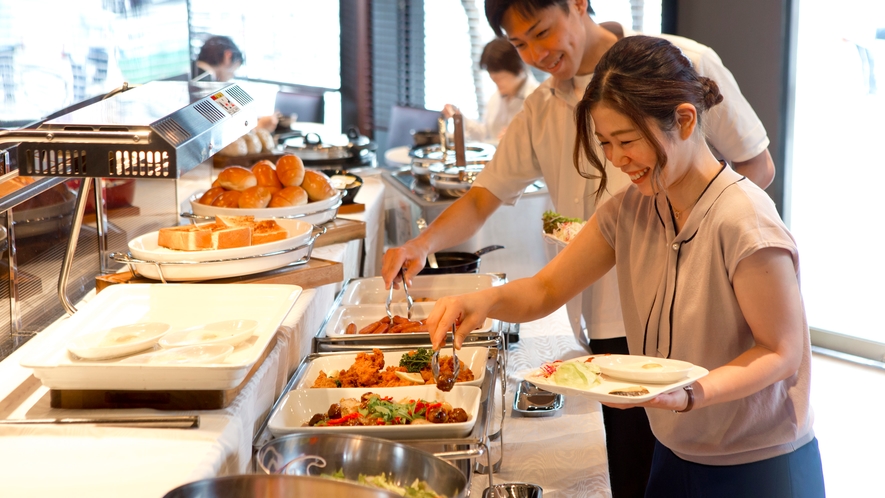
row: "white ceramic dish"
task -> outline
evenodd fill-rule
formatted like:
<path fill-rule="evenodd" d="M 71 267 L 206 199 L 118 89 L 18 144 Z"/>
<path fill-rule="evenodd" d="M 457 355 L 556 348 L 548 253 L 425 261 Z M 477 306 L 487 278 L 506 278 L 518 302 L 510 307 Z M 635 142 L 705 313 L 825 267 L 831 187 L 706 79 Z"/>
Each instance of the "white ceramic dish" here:
<path fill-rule="evenodd" d="M 209 344 L 207 345 L 194 345 L 162 350 L 155 352 L 128 357 L 119 363 L 124 364 L 136 364 L 175 365 L 190 365 L 216 363 L 220 363 L 233 352 L 234 348 L 231 344 Z"/>
<path fill-rule="evenodd" d="M 433 301 L 445 296 L 457 295 L 484 289 L 503 284 L 503 279 L 493 274 L 444 274 L 442 275 L 419 275 L 414 278 L 409 290 L 413 299 L 427 299 Z M 384 283 L 382 277 L 370 277 L 350 280 L 342 291 L 341 300 L 341 305 L 374 304 L 385 304 L 389 292 L 384 287 Z M 404 301 L 404 293 L 401 289 L 394 291 L 394 301 L 399 302 Z"/>
<path fill-rule="evenodd" d="M 129 284 L 111 286 L 103 290 L 88 302 L 78 307 L 78 311 L 50 331 L 39 350 L 21 360 L 21 365 L 32 370 L 45 386 L 51 389 L 170 390 L 215 390 L 235 388 L 242 383 L 249 371 L 271 342 L 279 326 L 291 310 L 302 289 L 292 285 L 246 284 Z M 182 329 L 213 322 L 234 319 L 252 319 L 259 322 L 252 337 L 237 346 L 230 355 L 218 364 L 200 365 L 124 364 L 118 360 L 92 361 L 76 360 L 64 345 L 80 331 L 118 326 L 135 322 L 161 322 L 170 324 L 174 329 Z"/>
<path fill-rule="evenodd" d="M 676 390 L 692 383 L 708 374 L 708 370 L 699 366 L 693 366 L 689 372 L 688 376 L 677 382 L 666 384 L 650 384 L 624 381 L 610 377 L 604 374 L 601 375 L 601 383 L 588 389 L 580 389 L 557 385 L 547 378 L 543 377 L 537 369 L 528 373 L 524 378 L 542 389 L 559 394 L 568 395 L 580 395 L 597 401 L 624 404 L 634 404 L 643 402 L 651 399 L 658 395 Z M 608 394 L 612 391 L 627 388 L 635 386 L 642 386 L 648 390 L 648 394 L 637 396 L 625 396 Z M 590 356 L 583 356 L 566 361 L 573 362 L 585 361 Z"/>
<path fill-rule="evenodd" d="M 311 360 L 308 364 L 306 370 L 294 388 L 301 389 L 309 389 L 315 383 L 320 371 L 324 371 L 328 376 L 333 372 L 349 369 L 353 364 L 358 353 L 332 353 L 319 355 Z M 484 379 L 488 357 L 488 348 L 482 347 L 465 347 L 458 351 L 458 357 L 474 374 L 474 380 L 456 383 L 460 386 L 481 386 Z M 384 366 L 381 370 L 389 366 L 398 366 L 401 358 L 407 351 L 384 351 Z M 451 356 L 451 349 L 447 347 L 441 350 L 440 357 Z"/>
<path fill-rule="evenodd" d="M 550 243 L 560 247 L 565 247 L 568 243 L 552 235 L 542 231 L 542 236 L 547 243 Z"/>
<path fill-rule="evenodd" d="M 166 323 L 152 322 L 145 322 L 117 326 L 112 328 L 95 331 L 73 337 L 67 344 L 67 349 L 81 359 L 90 360 L 96 360 L 114 358 L 128 355 L 151 348 L 170 330 L 170 325 Z"/>
<path fill-rule="evenodd" d="M 272 254 L 308 244 L 314 226 L 302 220 L 276 219 L 277 223 L 289 232 L 289 238 L 268 243 L 237 248 L 197 251 L 180 251 L 158 246 L 158 232 L 151 232 L 129 241 L 129 251 L 133 257 L 144 262 L 135 264 L 136 270 L 146 277 L 159 280 L 161 275 L 168 281 L 191 281 L 206 280 L 252 274 L 279 268 L 297 261 L 309 253 L 309 246 L 294 251 Z M 154 264 L 146 262 L 160 262 L 160 269 Z"/>
<path fill-rule="evenodd" d="M 600 367 L 603 373 L 611 377 L 632 382 L 667 384 L 677 382 L 688 376 L 694 365 L 689 362 L 662 358 L 628 355 L 606 355 L 595 357 L 593 363 Z"/>
<path fill-rule="evenodd" d="M 410 155 L 411 148 L 408 146 L 400 146 L 389 149 L 385 151 L 384 158 L 387 165 L 391 167 L 397 167 L 410 166 L 412 157 Z"/>
<path fill-rule="evenodd" d="M 258 324 L 257 320 L 247 319 L 234 319 L 202 325 L 172 332 L 161 338 L 158 344 L 165 348 L 176 348 L 188 346 L 202 345 L 223 344 L 234 346 L 251 337 Z"/>
<path fill-rule="evenodd" d="M 386 304 L 366 304 L 364 305 L 351 305 L 338 307 L 332 314 L 324 330 L 327 338 L 371 337 L 364 334 L 349 335 L 344 332 L 350 322 L 356 325 L 357 331 L 370 324 L 386 317 Z M 435 302 L 417 302 L 412 309 L 412 320 L 421 320 L 427 317 L 433 308 Z M 394 315 L 407 316 L 407 306 L 405 302 L 391 303 L 391 311 Z M 429 336 L 428 332 L 381 334 L 385 336 L 410 337 L 421 335 Z M 482 327 L 472 332 L 479 333 L 491 331 L 492 326 L 492 319 L 487 318 Z"/>
<path fill-rule="evenodd" d="M 217 215 L 239 216 L 248 215 L 264 218 L 285 218 L 296 219 L 317 225 L 327 222 L 336 218 L 338 209 L 341 205 L 344 194 L 343 191 L 331 198 L 298 206 L 275 208 L 252 209 L 226 208 L 205 205 L 197 202 L 205 192 L 198 192 L 189 199 L 194 215 L 213 217 Z"/>
<path fill-rule="evenodd" d="M 476 422 L 479 410 L 481 389 L 475 386 L 467 386 L 457 385 L 449 392 L 440 391 L 436 386 L 425 385 L 411 387 L 383 388 L 302 389 L 293 390 L 286 394 L 282 401 L 269 419 L 268 428 L 275 437 L 293 433 L 320 433 L 324 432 L 357 434 L 397 440 L 410 439 L 455 438 L 465 437 L 470 434 Z M 372 392 L 384 396 L 389 396 L 395 401 L 406 399 L 423 399 L 429 401 L 445 401 L 451 404 L 453 408 L 462 408 L 468 413 L 468 421 L 460 423 L 378 426 L 316 427 L 303 427 L 314 414 L 327 412 L 331 404 L 338 403 L 343 398 L 358 398 L 367 392 Z"/>

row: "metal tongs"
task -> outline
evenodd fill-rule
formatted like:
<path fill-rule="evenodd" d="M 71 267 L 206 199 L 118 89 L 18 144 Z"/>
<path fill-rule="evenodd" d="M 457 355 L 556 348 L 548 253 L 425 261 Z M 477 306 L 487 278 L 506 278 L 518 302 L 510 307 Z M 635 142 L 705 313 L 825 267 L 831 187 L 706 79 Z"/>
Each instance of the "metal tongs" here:
<path fill-rule="evenodd" d="M 414 302 L 409 293 L 408 287 L 406 283 L 404 268 L 401 268 L 400 273 L 403 287 L 407 302 L 407 319 L 411 321 L 412 311 Z M 388 317 L 391 321 L 391 327 L 393 320 L 393 315 L 390 309 L 395 285 L 391 284 L 386 303 L 386 312 Z"/>
<path fill-rule="evenodd" d="M 452 387 L 459 375 L 460 367 L 460 361 L 458 360 L 454 344 L 456 325 L 452 324 L 452 348 L 453 372 L 451 382 Z M 433 352 L 431 359 L 431 367 L 433 378 L 439 387 L 439 379 L 440 373 L 439 358 L 441 348 Z M 444 389 L 440 388 L 442 390 L 450 391 L 451 387 L 448 389 Z"/>

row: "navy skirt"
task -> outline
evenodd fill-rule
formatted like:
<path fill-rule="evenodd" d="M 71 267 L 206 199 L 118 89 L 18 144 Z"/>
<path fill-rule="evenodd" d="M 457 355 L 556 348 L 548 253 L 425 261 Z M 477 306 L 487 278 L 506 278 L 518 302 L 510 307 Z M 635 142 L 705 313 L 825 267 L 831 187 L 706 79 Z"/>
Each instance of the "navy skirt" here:
<path fill-rule="evenodd" d="M 825 494 L 821 460 L 816 438 L 791 453 L 752 463 L 728 466 L 712 466 L 685 461 L 658 442 L 655 448 L 651 471 L 645 496 L 649 498 L 824 498 Z"/>

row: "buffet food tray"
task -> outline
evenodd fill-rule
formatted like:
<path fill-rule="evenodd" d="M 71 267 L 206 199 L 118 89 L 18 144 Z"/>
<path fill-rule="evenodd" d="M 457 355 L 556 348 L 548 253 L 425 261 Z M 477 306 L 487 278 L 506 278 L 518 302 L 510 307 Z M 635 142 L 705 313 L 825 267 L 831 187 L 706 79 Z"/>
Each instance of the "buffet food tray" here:
<path fill-rule="evenodd" d="M 132 251 L 126 254 L 112 253 L 111 258 L 118 262 L 126 264 L 134 276 L 141 276 L 165 283 L 208 280 L 250 275 L 289 266 L 298 266 L 306 264 L 310 259 L 315 240 L 325 232 L 325 228 L 314 225 L 310 237 L 296 237 L 267 244 L 267 252 L 264 252 L 264 244 L 242 248 L 195 252 L 191 254 L 185 251 L 174 251 L 183 259 L 176 261 L 171 252 L 164 254 L 165 258 L 143 259 L 133 256 Z M 142 237 L 152 236 L 152 244 L 156 247 L 156 232 Z M 287 241 L 297 245 L 289 248 Z"/>
<path fill-rule="evenodd" d="M 489 474 L 500 467 L 501 460 L 492 463 L 491 445 L 493 441 L 501 441 L 502 427 L 490 435 L 495 405 L 493 397 L 497 381 L 501 383 L 501 392 L 502 422 L 504 411 L 504 382 L 507 375 L 503 373 L 505 356 L 502 339 L 498 339 L 487 344 L 489 353 L 485 367 L 484 379 L 480 388 L 480 398 L 477 418 L 470 433 L 465 437 L 391 439 L 432 453 L 439 457 L 450 461 L 465 473 L 469 481 L 476 465 L 476 471 Z M 311 363 L 337 353 L 314 353 L 304 358 L 272 407 L 268 415 L 256 432 L 253 442 L 253 457 L 269 441 L 275 437 L 268 427 L 272 418 L 282 407 L 289 393 L 307 380 L 303 379 L 311 369 Z M 486 465 L 474 460 L 484 455 L 486 456 Z M 253 459 L 254 470 L 259 471 L 257 464 Z M 400 351 L 409 349 L 399 347 Z"/>
<path fill-rule="evenodd" d="M 252 368 L 260 359 L 303 290 L 298 286 L 263 284 L 129 284 L 109 287 L 79 308 L 78 312 L 61 322 L 39 351 L 21 361 L 22 366 L 32 369 L 43 385 L 51 389 L 72 389 L 144 391 L 151 390 L 226 390 L 238 387 Z M 198 364 L 148 363 L 123 363 L 127 357 L 104 360 L 80 360 L 67 350 L 67 341 L 82 333 L 141 322 L 160 322 L 170 324 L 172 331 L 226 320 L 253 319 L 259 323 L 250 339 L 236 346 L 231 354 L 218 363 Z"/>
<path fill-rule="evenodd" d="M 346 312 L 357 316 L 361 309 L 373 310 L 379 320 L 385 315 L 384 307 L 388 294 L 381 277 L 367 277 L 347 280 L 315 337 L 315 351 L 321 352 L 342 351 L 362 351 L 376 347 L 383 349 L 400 346 L 405 347 L 423 347 L 430 343 L 430 333 L 382 334 L 342 334 L 337 329 L 340 317 Z M 503 284 L 507 280 L 498 274 L 448 274 L 444 275 L 420 275 L 415 277 L 409 289 L 417 310 L 430 310 L 433 302 L 441 297 L 466 293 Z M 496 343 L 501 338 L 502 323 L 497 320 L 489 320 L 482 328 L 469 334 L 465 339 L 464 347 Z M 404 294 L 401 289 L 394 291 L 394 303 L 391 307 L 392 312 L 405 316 Z"/>

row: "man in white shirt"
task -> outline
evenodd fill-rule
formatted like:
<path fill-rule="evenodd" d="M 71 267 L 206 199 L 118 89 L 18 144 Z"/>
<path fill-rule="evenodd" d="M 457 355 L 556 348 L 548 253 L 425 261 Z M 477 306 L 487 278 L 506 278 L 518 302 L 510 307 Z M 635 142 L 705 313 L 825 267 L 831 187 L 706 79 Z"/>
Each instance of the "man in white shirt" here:
<path fill-rule="evenodd" d="M 587 0 L 486 0 L 486 17 L 496 33 L 505 35 L 525 62 L 552 75 L 524 101 L 523 110 L 511 121 L 493 159 L 476 179 L 471 189 L 436 218 L 418 237 L 385 253 L 381 274 L 390 286 L 402 267 L 408 280 L 423 268 L 427 254 L 455 246 L 469 239 L 502 204 L 514 205 L 528 185 L 543 177 L 556 210 L 563 216 L 588 220 L 596 210 L 595 192 L 599 182 L 582 178 L 575 170 L 573 156 L 576 134 L 574 111 L 601 56 L 621 37 L 593 21 Z M 774 165 L 767 149 L 769 141 L 761 122 L 740 92 L 734 78 L 711 48 L 681 37 L 661 35 L 682 49 L 700 74 L 716 81 L 725 99 L 705 121 L 708 141 L 735 170 L 765 188 L 774 177 Z M 613 498 L 643 496 L 655 442 L 643 409 L 617 410 L 603 407 Z M 567 305 L 570 323 L 578 341 L 586 347 L 585 326 L 593 353 L 628 354 L 615 270 L 610 272 Z M 626 175 L 618 175 L 613 167 L 605 198 L 629 183 Z M 581 164 L 582 171 L 591 171 L 589 165 Z"/>

